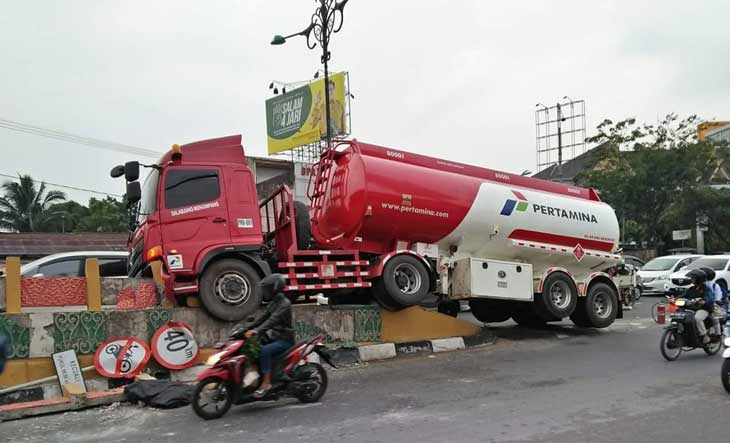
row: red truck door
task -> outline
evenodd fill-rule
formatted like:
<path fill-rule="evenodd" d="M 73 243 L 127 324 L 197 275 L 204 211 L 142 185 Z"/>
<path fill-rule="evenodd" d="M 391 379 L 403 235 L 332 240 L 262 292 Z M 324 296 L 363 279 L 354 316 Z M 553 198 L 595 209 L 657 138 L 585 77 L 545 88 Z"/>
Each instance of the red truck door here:
<path fill-rule="evenodd" d="M 261 245 L 263 241 L 262 234 L 261 219 L 255 183 L 252 172 L 246 168 L 235 167 L 226 174 L 229 179 L 227 184 L 228 194 L 228 206 L 229 226 L 232 243 L 239 245 Z"/>
<path fill-rule="evenodd" d="M 165 260 L 170 270 L 191 270 L 199 252 L 205 248 L 211 246 L 231 244 L 226 203 L 226 196 L 220 169 L 215 167 L 183 167 L 166 169 L 163 179 L 161 221 L 163 227 L 162 232 Z"/>

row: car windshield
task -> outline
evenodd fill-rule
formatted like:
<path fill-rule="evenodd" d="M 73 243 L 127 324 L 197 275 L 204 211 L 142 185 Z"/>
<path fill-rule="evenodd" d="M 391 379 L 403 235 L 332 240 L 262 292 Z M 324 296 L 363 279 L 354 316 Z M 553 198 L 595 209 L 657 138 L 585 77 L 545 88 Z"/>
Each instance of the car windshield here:
<path fill-rule="evenodd" d="M 666 271 L 672 268 L 679 260 L 679 258 L 668 258 L 656 258 L 652 260 L 645 264 L 642 268 L 643 271 Z"/>
<path fill-rule="evenodd" d="M 714 270 L 724 270 L 728 262 L 728 258 L 720 258 L 704 257 L 706 258 L 701 258 L 695 261 L 688 266 L 687 269 L 699 269 L 703 267 L 708 267 Z"/>
<path fill-rule="evenodd" d="M 156 169 L 152 169 L 146 179 L 142 188 L 141 197 L 137 219 L 137 223 L 140 224 L 144 222 L 146 218 L 146 216 L 156 211 L 157 207 L 157 189 L 159 178 L 159 171 Z"/>

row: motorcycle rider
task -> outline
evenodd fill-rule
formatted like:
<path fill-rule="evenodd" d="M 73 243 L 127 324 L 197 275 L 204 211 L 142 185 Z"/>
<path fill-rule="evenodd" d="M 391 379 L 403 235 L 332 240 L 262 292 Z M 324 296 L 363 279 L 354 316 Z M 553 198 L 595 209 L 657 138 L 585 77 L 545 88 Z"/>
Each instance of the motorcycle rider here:
<path fill-rule="evenodd" d="M 687 273 L 692 282 L 692 286 L 685 291 L 682 298 L 691 299 L 704 299 L 704 306 L 696 311 L 694 317 L 698 334 L 701 338 L 703 344 L 709 343 L 710 339 L 707 334 L 707 330 L 704 324 L 704 320 L 714 311 L 715 297 L 706 284 L 707 277 L 706 273 L 698 269 L 694 269 Z"/>
<path fill-rule="evenodd" d="M 267 304 L 265 313 L 254 322 L 245 334 L 246 338 L 257 336 L 262 338 L 262 345 L 259 358 L 259 365 L 262 381 L 258 389 L 254 392 L 254 397 L 263 398 L 271 387 L 271 374 L 273 357 L 284 352 L 293 345 L 294 335 L 291 302 L 282 292 L 286 282 L 285 278 L 280 274 L 273 274 L 262 279 L 259 285 L 262 292 L 262 298 Z"/>
<path fill-rule="evenodd" d="M 723 291 L 719 284 L 714 281 L 716 274 L 712 268 L 707 267 L 703 267 L 699 269 L 706 274 L 707 278 L 706 285 L 714 297 L 714 302 L 712 314 L 713 330 L 713 335 L 720 335 L 722 331 L 720 329 L 720 319 L 725 317 L 726 312 L 723 308 L 726 303 Z"/>

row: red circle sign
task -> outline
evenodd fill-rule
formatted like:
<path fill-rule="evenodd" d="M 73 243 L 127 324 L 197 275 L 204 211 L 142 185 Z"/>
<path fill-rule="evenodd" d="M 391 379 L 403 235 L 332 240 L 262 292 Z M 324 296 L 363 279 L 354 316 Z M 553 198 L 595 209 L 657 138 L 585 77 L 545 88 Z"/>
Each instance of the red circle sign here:
<path fill-rule="evenodd" d="M 95 368 L 100 375 L 110 378 L 131 378 L 139 374 L 145 367 L 150 357 L 150 348 L 142 341 L 138 339 L 130 337 L 113 339 L 103 343 L 97 350 L 94 357 Z"/>
<path fill-rule="evenodd" d="M 171 321 L 159 328 L 155 333 L 151 342 L 152 353 L 157 361 L 161 365 L 169 369 L 179 370 L 187 368 L 193 365 L 197 360 L 199 356 L 199 348 L 191 329 L 188 325 L 182 322 L 177 322 Z"/>

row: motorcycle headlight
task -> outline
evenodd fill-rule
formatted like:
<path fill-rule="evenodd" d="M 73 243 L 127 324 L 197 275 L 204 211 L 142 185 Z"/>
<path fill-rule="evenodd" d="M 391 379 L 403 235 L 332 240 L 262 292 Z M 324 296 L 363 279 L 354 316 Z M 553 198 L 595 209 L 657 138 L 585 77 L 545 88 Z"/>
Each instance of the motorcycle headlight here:
<path fill-rule="evenodd" d="M 730 337 L 726 337 L 725 339 L 724 337 L 724 344 L 726 347 L 730 347 Z"/>
<path fill-rule="evenodd" d="M 686 299 L 679 299 L 674 302 L 674 303 L 676 306 L 681 307 L 685 306 L 687 301 Z"/>
<path fill-rule="evenodd" d="M 220 360 L 224 352 L 219 352 L 217 353 L 212 355 L 207 359 L 206 364 L 208 366 L 215 366 Z"/>

